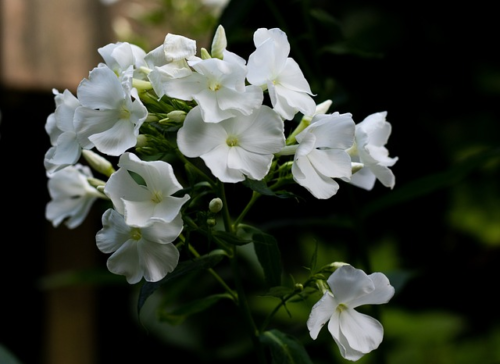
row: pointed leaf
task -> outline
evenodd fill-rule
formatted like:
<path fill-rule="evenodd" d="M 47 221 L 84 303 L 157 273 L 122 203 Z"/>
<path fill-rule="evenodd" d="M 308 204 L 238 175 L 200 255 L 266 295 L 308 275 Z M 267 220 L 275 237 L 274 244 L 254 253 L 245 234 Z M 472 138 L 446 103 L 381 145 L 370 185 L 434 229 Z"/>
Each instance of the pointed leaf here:
<path fill-rule="evenodd" d="M 220 262 L 220 260 L 227 254 L 221 250 L 215 250 L 208 254 L 196 259 L 179 263 L 173 272 L 169 273 L 161 280 L 157 282 L 145 282 L 141 287 L 138 300 L 138 313 L 139 313 L 147 298 L 157 290 L 161 286 L 179 277 L 199 270 L 211 268 Z"/>
<path fill-rule="evenodd" d="M 295 338 L 289 335 L 283 333 L 278 330 L 269 330 L 260 335 L 260 341 L 270 349 L 273 364 L 313 364 L 307 352 L 300 342 Z"/>
<path fill-rule="evenodd" d="M 266 281 L 269 287 L 280 286 L 281 282 L 282 267 L 280 251 L 277 242 L 273 236 L 262 232 L 253 234 L 254 248 L 260 264 L 263 268 Z"/>

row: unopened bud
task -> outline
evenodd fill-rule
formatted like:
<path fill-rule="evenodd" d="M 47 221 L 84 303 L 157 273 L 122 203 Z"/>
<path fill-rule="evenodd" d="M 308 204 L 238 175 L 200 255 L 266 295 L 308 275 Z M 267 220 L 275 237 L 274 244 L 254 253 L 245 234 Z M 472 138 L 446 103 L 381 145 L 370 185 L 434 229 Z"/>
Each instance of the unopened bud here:
<path fill-rule="evenodd" d="M 182 123 L 184 120 L 186 116 L 186 112 L 181 110 L 175 110 L 168 113 L 167 116 L 169 120 L 178 123 Z"/>
<path fill-rule="evenodd" d="M 210 59 L 212 58 L 208 51 L 204 48 L 202 48 L 201 47 L 200 52 L 201 57 L 203 60 Z"/>
<path fill-rule="evenodd" d="M 209 208 L 210 212 L 214 213 L 218 213 L 222 209 L 223 205 L 223 203 L 221 199 L 219 198 L 215 198 L 211 200 L 209 204 Z"/>
<path fill-rule="evenodd" d="M 147 136 L 143 134 L 139 134 L 137 137 L 136 148 L 143 148 L 147 146 L 148 144 L 148 140 Z"/>
<path fill-rule="evenodd" d="M 225 29 L 221 26 L 223 25 L 219 25 L 214 36 L 211 47 L 211 54 L 213 58 L 223 59 L 223 52 L 227 47 L 227 40 L 225 32 Z"/>
<path fill-rule="evenodd" d="M 111 163 L 100 155 L 90 150 L 83 149 L 81 153 L 90 166 L 92 168 L 96 171 L 108 177 L 115 171 Z"/>

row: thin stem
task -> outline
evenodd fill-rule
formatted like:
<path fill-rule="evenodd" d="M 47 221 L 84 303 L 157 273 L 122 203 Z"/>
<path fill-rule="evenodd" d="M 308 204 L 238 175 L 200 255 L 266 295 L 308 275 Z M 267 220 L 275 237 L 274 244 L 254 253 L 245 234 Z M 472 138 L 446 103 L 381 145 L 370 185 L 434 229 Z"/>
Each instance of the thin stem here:
<path fill-rule="evenodd" d="M 260 334 L 256 326 L 251 313 L 243 286 L 240 277 L 239 272 L 239 268 L 236 253 L 231 260 L 231 266 L 236 287 L 239 299 L 239 307 L 242 314 L 246 322 L 249 329 L 249 333 L 257 356 L 258 362 L 262 364 L 266 364 L 267 362 L 263 348 L 259 339 Z"/>
<path fill-rule="evenodd" d="M 236 303 L 238 304 L 239 300 L 237 295 L 225 282 L 212 268 L 208 268 L 208 270 L 212 275 L 222 286 L 231 296 Z M 192 254 L 198 258 L 201 256 L 191 244 L 188 244 L 188 247 Z"/>
<path fill-rule="evenodd" d="M 250 200 L 238 217 L 234 222 L 233 226 L 234 226 L 235 229 L 241 222 L 254 204 L 261 195 L 261 194 L 255 191 L 254 190 L 252 196 Z"/>

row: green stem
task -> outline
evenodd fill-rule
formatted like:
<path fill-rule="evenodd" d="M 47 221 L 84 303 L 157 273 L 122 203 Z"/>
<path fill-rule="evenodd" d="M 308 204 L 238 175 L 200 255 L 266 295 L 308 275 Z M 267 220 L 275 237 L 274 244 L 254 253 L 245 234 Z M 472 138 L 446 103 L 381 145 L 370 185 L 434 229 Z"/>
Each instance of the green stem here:
<path fill-rule="evenodd" d="M 231 296 L 236 303 L 238 304 L 239 300 L 237 295 L 225 282 L 212 268 L 208 268 L 208 270 L 212 275 L 222 286 Z M 188 247 L 192 254 L 198 258 L 201 256 L 191 244 L 188 244 Z"/>
<path fill-rule="evenodd" d="M 264 351 L 259 338 L 260 334 L 256 326 L 251 313 L 243 286 L 240 278 L 239 271 L 239 265 L 237 261 L 236 251 L 234 257 L 230 260 L 234 279 L 239 299 L 239 307 L 242 314 L 247 324 L 251 338 L 259 364 L 266 364 L 267 362 Z"/>
<path fill-rule="evenodd" d="M 239 225 L 251 208 L 257 200 L 261 195 L 261 194 L 255 191 L 253 191 L 252 197 L 244 209 L 240 214 L 236 220 L 235 220 L 233 225 L 235 229 Z"/>
<path fill-rule="evenodd" d="M 296 136 L 301 132 L 308 126 L 310 125 L 310 123 L 311 119 L 304 117 L 294 131 L 290 134 L 286 140 L 286 145 L 290 145 L 296 143 Z"/>

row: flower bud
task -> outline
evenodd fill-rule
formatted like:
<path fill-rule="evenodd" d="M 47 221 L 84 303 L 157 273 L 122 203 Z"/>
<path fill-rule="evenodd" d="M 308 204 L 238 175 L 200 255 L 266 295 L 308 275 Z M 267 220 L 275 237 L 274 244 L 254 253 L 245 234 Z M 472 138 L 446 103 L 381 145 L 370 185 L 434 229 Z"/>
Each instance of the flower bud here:
<path fill-rule="evenodd" d="M 223 51 L 226 49 L 227 45 L 227 40 L 225 32 L 225 29 L 221 26 L 223 25 L 219 25 L 214 36 L 211 47 L 211 54 L 213 58 L 223 59 Z"/>
<path fill-rule="evenodd" d="M 201 48 L 200 53 L 201 57 L 203 60 L 210 59 L 212 58 L 209 53 L 205 48 Z"/>
<path fill-rule="evenodd" d="M 100 155 L 90 150 L 82 149 L 82 154 L 85 159 L 94 170 L 104 175 L 109 177 L 115 170 L 110 162 Z"/>
<path fill-rule="evenodd" d="M 214 213 L 218 213 L 222 209 L 223 205 L 222 200 L 219 198 L 215 198 L 211 200 L 209 204 L 209 208 L 210 212 Z"/>
<path fill-rule="evenodd" d="M 142 148 L 147 146 L 148 144 L 148 140 L 147 136 L 143 134 L 139 134 L 137 137 L 136 148 Z"/>
<path fill-rule="evenodd" d="M 186 116 L 186 112 L 185 112 L 181 110 L 175 110 L 168 113 L 167 116 L 170 121 L 178 123 L 182 123 L 184 120 Z"/>

